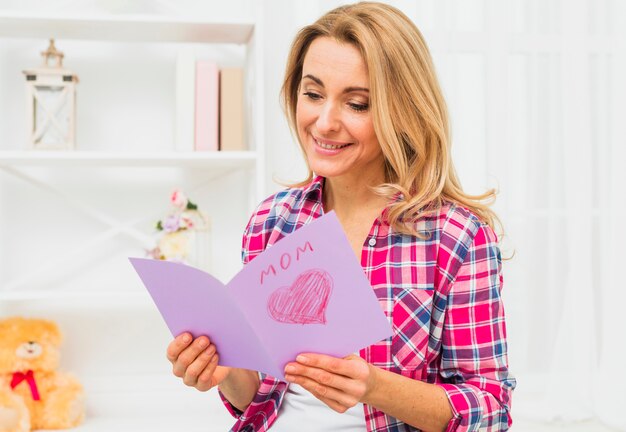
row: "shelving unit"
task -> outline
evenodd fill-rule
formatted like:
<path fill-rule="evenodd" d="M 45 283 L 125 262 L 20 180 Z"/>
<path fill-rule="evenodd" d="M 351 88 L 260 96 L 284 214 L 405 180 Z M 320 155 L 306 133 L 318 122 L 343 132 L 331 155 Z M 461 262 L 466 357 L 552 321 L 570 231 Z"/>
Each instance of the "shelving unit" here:
<path fill-rule="evenodd" d="M 178 42 L 248 44 L 253 37 L 255 24 L 236 20 L 229 22 L 208 22 L 189 17 L 165 17 L 145 15 L 86 16 L 82 15 L 61 15 L 53 16 L 0 11 L 0 37 L 40 38 L 46 40 L 53 33 L 58 39 L 111 40 L 127 42 Z"/>
<path fill-rule="evenodd" d="M 129 302 L 135 302 L 143 304 L 151 302 L 148 294 L 144 292 L 97 292 L 69 291 L 31 290 L 26 292 L 15 291 L 3 292 L 0 293 L 0 301 L 44 301 L 51 298 L 71 300 L 78 299 L 101 302 L 109 302 L 113 304 L 120 301 Z"/>
<path fill-rule="evenodd" d="M 155 153 L 136 152 L 128 153 L 118 153 L 75 151 L 0 151 L 0 167 L 38 166 L 57 167 L 57 168 L 77 165 L 94 167 L 117 166 L 126 166 L 198 168 L 232 170 L 243 169 L 254 169 L 257 161 L 257 152 L 252 151 L 238 152 L 193 152 L 185 153 L 181 152 Z"/>
<path fill-rule="evenodd" d="M 238 271 L 241 234 L 253 206 L 264 196 L 265 172 L 264 120 L 256 101 L 263 101 L 263 26 L 260 19 L 207 21 L 193 17 L 95 14 L 43 14 L 0 10 L 0 112 L 21 111 L 22 92 L 2 92 L 21 70 L 37 64 L 38 52 L 29 47 L 41 47 L 53 36 L 61 50 L 72 43 L 89 56 L 90 76 L 78 90 L 78 138 L 76 151 L 32 151 L 19 144 L 19 122 L 8 120 L 0 130 L 0 238 L 0 316 L 19 315 L 41 317 L 56 320 L 65 334 L 65 346 L 62 350 L 62 368 L 76 374 L 85 386 L 87 398 L 87 420 L 77 431 L 92 432 L 115 430 L 180 430 L 180 419 L 185 417 L 184 430 L 226 430 L 231 424 L 230 416 L 221 408 L 217 395 L 192 391 L 173 378 L 163 352 L 171 338 L 154 305 L 128 263 L 127 256 L 140 256 L 151 238 L 153 222 L 167 212 L 169 191 L 180 186 L 211 218 L 214 274 L 225 281 Z M 80 111 L 97 112 L 104 93 L 90 90 L 117 84 L 107 81 L 107 73 L 93 73 L 100 61 L 96 51 L 144 53 L 163 63 L 178 44 L 192 44 L 200 49 L 215 46 L 222 58 L 243 48 L 244 55 L 233 60 L 245 67 L 245 112 L 249 152 L 176 152 L 170 128 L 159 119 L 141 124 L 139 118 L 135 130 L 128 130 L 129 139 L 112 141 L 110 148 L 88 125 L 102 126 L 85 120 L 81 126 Z M 162 81 L 170 75 L 160 70 L 159 81 L 149 88 L 162 88 L 166 96 L 160 97 L 139 86 L 138 93 L 115 99 L 122 105 L 138 97 L 164 104 L 160 112 L 168 113 L 174 81 Z M 142 129 L 157 127 L 162 137 L 169 137 L 152 146 L 149 138 L 138 140 Z M 102 122 L 114 129 L 125 130 L 129 123 L 117 124 L 113 110 L 103 110 Z M 29 56 L 14 54 L 26 44 L 33 53 Z M 132 410 L 124 407 L 123 400 L 132 404 Z M 76 61 L 77 54 L 65 54 Z"/>

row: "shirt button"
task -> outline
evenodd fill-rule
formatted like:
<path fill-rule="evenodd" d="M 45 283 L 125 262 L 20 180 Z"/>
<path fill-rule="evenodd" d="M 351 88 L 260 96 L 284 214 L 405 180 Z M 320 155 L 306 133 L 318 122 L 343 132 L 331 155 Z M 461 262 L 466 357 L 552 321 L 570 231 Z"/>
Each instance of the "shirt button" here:
<path fill-rule="evenodd" d="M 376 239 L 372 237 L 373 238 L 370 238 L 368 242 L 369 246 L 371 246 L 372 247 L 376 245 Z"/>

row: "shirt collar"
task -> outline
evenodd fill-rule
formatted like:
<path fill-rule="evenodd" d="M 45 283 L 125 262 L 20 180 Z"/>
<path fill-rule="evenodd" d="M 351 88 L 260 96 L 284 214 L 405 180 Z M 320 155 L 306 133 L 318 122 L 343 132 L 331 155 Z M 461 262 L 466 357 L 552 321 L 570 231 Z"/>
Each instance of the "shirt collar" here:
<path fill-rule="evenodd" d="M 314 177 L 310 183 L 303 189 L 303 197 L 310 200 L 315 202 L 322 203 L 322 195 L 325 178 L 319 175 Z M 400 192 L 398 192 L 391 198 L 390 203 L 395 203 L 400 201 L 404 199 L 404 195 Z M 388 208 L 385 208 L 382 214 L 383 216 L 388 210 Z"/>
<path fill-rule="evenodd" d="M 313 201 L 321 203 L 322 201 L 322 194 L 324 183 L 324 177 L 320 176 L 316 176 L 303 190 L 303 196 L 305 199 L 309 199 Z"/>

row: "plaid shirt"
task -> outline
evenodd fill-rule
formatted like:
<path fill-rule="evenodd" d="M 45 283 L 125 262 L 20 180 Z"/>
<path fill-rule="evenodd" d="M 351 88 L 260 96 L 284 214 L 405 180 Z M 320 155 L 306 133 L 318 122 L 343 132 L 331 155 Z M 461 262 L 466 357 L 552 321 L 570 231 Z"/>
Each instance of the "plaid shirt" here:
<path fill-rule="evenodd" d="M 432 233 L 428 239 L 399 233 L 379 218 L 374 222 L 364 246 L 361 263 L 384 312 L 392 323 L 393 336 L 361 350 L 359 355 L 374 366 L 414 379 L 439 385 L 445 390 L 454 414 L 446 431 L 506 431 L 511 424 L 510 397 L 516 383 L 507 367 L 507 350 L 504 312 L 500 294 L 502 283 L 500 254 L 494 232 L 468 210 L 449 203 L 435 215 L 424 217 L 415 223 L 419 231 Z M 289 189 L 276 194 L 263 201 L 252 216 L 243 237 L 243 263 L 247 263 L 277 241 L 323 214 L 322 201 L 323 177 L 318 177 L 306 187 Z M 231 431 L 260 432 L 269 430 L 277 415 L 288 384 L 269 376 L 262 375 L 261 385 L 253 401 L 243 413 L 239 412 L 221 395 L 226 406 L 237 420 Z M 418 430 L 370 406 L 364 405 L 367 431 L 405 432 Z"/>

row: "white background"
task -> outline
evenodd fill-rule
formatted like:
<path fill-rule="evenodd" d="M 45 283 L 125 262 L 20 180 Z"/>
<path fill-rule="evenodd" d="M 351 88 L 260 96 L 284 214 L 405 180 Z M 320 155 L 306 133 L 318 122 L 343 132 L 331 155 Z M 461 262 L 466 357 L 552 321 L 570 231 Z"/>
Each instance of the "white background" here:
<path fill-rule="evenodd" d="M 402 9 L 420 28 L 430 46 L 452 116 L 454 161 L 466 190 L 478 193 L 491 186 L 501 190 L 496 207 L 504 223 L 503 253 L 514 257 L 505 263 L 505 295 L 511 368 L 519 383 L 513 398 L 514 431 L 561 430 L 626 430 L 623 416 L 626 350 L 622 307 L 625 303 L 624 282 L 619 276 L 625 238 L 620 218 L 624 213 L 624 121 L 626 93 L 626 3 L 622 0 L 409 0 L 388 2 Z M 82 77 L 115 74 L 118 85 L 106 88 L 84 81 L 79 86 L 78 140 L 97 149 L 130 141 L 140 149 L 168 147 L 170 135 L 135 126 L 146 120 L 169 122 L 173 115 L 173 88 L 162 88 L 161 83 L 174 80 L 175 47 L 168 45 L 116 44 L 59 41 L 57 46 L 67 54 L 66 64 Z M 264 112 L 268 194 L 280 188 L 273 180 L 299 180 L 305 171 L 298 148 L 290 135 L 278 98 L 288 47 L 296 31 L 342 1 L 265 0 L 256 17 L 256 2 L 144 1 L 1 1 L 0 8 L 45 12 L 63 8 L 89 14 L 147 13 L 218 18 L 235 16 L 262 24 L 265 101 L 253 101 Z M 49 314 L 59 320 L 68 336 L 64 367 L 95 377 L 101 369 L 118 376 L 110 391 L 129 389 L 139 367 L 152 374 L 164 372 L 162 345 L 167 336 L 158 317 L 148 308 L 140 314 L 123 300 L 112 318 L 109 311 L 62 298 L 0 304 L 0 313 Z M 0 184 L 1 206 L 15 206 L 15 212 L 3 208 L 2 240 L 29 245 L 10 252 L 2 248 L 0 281 L 17 267 L 37 266 L 65 243 L 79 242 L 89 222 L 66 224 L 71 215 L 46 212 L 55 203 L 43 201 L 18 181 L 4 178 Z M 45 41 L 0 40 L 0 149 L 19 149 L 23 140 L 23 68 L 35 66 Z M 189 395 L 185 402 L 159 400 L 148 413 L 155 417 L 173 415 L 189 430 L 225 430 L 230 421 L 214 395 Z M 154 189 L 125 190 L 124 176 L 134 176 L 131 169 L 114 173 L 117 194 L 126 198 L 116 204 L 120 213 L 162 199 Z M 246 190 L 245 179 L 237 174 L 223 180 L 224 193 L 198 190 L 198 201 L 210 210 L 217 227 L 223 214 L 209 207 L 228 202 L 228 194 Z M 100 279 L 94 285 L 118 289 L 109 254 L 130 246 L 120 243 L 98 253 Z M 207 48 L 202 54 L 226 64 L 239 62 L 236 48 Z M 79 259 L 75 276 L 50 281 L 67 286 L 86 284 Z M 27 234 L 34 227 L 48 226 L 45 245 Z M 162 172 L 153 182 L 165 188 L 181 178 Z M 112 415 L 92 398 L 90 408 L 94 417 Z M 133 424 L 128 411 L 127 430 L 137 430 L 153 421 Z M 238 243 L 222 247 L 222 254 L 237 254 Z M 67 178 L 68 187 L 76 191 L 82 187 Z M 98 351 L 98 346 L 117 346 L 119 350 Z M 248 215 L 236 216 L 242 229 Z M 219 275 L 225 280 L 232 276 L 230 268 Z M 173 379 L 162 386 L 177 388 Z M 105 338 L 124 342 L 111 345 Z"/>

